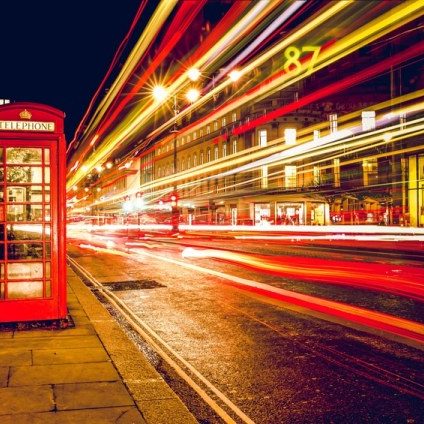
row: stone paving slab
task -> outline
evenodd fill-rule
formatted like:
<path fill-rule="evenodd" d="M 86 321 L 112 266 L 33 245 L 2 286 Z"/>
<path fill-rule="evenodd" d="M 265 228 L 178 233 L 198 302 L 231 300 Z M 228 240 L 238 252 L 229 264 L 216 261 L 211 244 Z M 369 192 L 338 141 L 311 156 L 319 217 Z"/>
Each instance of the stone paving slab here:
<path fill-rule="evenodd" d="M 78 363 L 103 362 L 108 362 L 111 360 L 103 348 L 76 348 L 74 349 L 63 349 L 41 350 L 35 350 L 32 352 L 33 360 L 33 365 L 63 364 Z M 1 356 L 0 358 L 0 365 L 1 363 Z"/>
<path fill-rule="evenodd" d="M 112 364 L 101 362 L 102 363 L 78 364 L 64 364 L 12 367 L 10 371 L 9 382 L 8 386 L 24 386 L 28 385 L 32 386 L 48 384 L 106 381 L 114 381 L 120 378 Z"/>
<path fill-rule="evenodd" d="M 35 412 L 42 412 L 51 411 L 55 408 L 53 397 L 53 391 L 52 386 L 48 385 L 43 386 L 39 386 L 35 388 L 33 386 L 19 387 L 6 387 L 0 389 L 0 422 L 3 422 L 2 415 L 11 414 L 15 414 Z M 26 400 L 23 403 L 22 399 Z"/>
<path fill-rule="evenodd" d="M 2 387 L 6 387 L 8 382 L 8 378 L 10 369 L 10 367 L 4 366 L 5 367 L 0 367 L 0 388 Z M 1 402 L 1 398 L 0 400 Z"/>
<path fill-rule="evenodd" d="M 135 404 L 123 383 L 119 381 L 107 382 L 84 383 L 55 385 L 54 389 L 56 404 L 58 410 L 71 410 L 93 408 L 111 407 L 118 406 L 130 406 Z"/>
<path fill-rule="evenodd" d="M 32 365 L 32 356 L 31 351 L 27 349 L 25 350 L 5 349 L 0 349 L 0 366 L 15 366 Z"/>
<path fill-rule="evenodd" d="M 4 415 L 0 417 L 2 424 L 90 424 L 146 424 L 146 422 L 141 416 L 137 408 L 133 406 L 129 407 L 104 408 L 94 409 L 88 409 L 72 411 L 60 411 L 53 413 L 44 413 L 22 414 Z"/>
<path fill-rule="evenodd" d="M 47 334 L 43 337 L 26 338 L 0 339 L 0 350 L 7 349 L 24 349 L 28 350 L 37 349 L 72 348 L 79 347 L 103 347 L 97 336 L 93 335 L 85 336 L 73 336 L 55 337 Z"/>

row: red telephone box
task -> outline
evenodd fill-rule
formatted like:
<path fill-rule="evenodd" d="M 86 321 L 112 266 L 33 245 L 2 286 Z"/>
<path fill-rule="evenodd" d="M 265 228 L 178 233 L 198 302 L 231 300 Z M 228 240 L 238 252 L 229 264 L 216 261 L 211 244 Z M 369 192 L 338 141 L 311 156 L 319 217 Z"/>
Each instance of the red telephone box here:
<path fill-rule="evenodd" d="M 65 319 L 67 314 L 66 301 L 66 248 L 65 231 L 66 219 L 65 181 L 66 153 L 64 130 L 64 113 L 54 108 L 45 105 L 33 103 L 14 103 L 0 106 L 0 322 L 10 322 Z"/>

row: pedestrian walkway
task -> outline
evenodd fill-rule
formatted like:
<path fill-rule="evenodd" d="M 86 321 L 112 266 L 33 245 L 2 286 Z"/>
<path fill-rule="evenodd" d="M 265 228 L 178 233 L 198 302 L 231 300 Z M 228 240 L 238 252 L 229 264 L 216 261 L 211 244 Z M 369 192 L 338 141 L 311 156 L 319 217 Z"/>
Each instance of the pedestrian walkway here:
<path fill-rule="evenodd" d="M 122 330 L 104 307 L 72 270 L 68 268 L 68 308 L 75 327 L 63 329 L 0 330 L 0 423 L 8 424 L 88 423 L 92 424 L 117 423 L 191 424 L 197 422 L 184 405 L 144 356 Z"/>

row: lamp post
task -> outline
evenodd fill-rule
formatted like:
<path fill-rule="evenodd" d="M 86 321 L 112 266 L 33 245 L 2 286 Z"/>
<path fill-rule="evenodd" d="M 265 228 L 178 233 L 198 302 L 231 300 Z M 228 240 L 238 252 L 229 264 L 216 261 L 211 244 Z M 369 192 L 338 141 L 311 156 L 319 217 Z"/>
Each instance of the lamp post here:
<path fill-rule="evenodd" d="M 178 204 L 177 199 L 177 185 L 175 176 L 177 172 L 177 136 L 178 132 L 177 123 L 177 116 L 179 112 L 177 104 L 177 99 L 174 94 L 173 103 L 174 120 L 173 127 L 170 133 L 173 133 L 173 166 L 174 176 L 173 193 L 171 197 L 171 217 L 172 231 L 177 232 L 179 231 L 179 221 L 180 217 Z"/>
<path fill-rule="evenodd" d="M 173 170 L 174 174 L 173 191 L 171 195 L 171 217 L 172 231 L 177 232 L 179 231 L 179 227 L 180 213 L 178 204 L 177 185 L 176 175 L 177 173 L 177 136 L 178 132 L 177 119 L 179 112 L 176 93 L 173 96 L 173 124 L 170 132 L 173 133 Z M 153 90 L 154 99 L 160 102 L 164 101 L 169 97 L 167 89 L 162 86 L 156 86 Z M 188 102 L 193 103 L 199 98 L 200 94 L 199 90 L 195 88 L 190 88 L 186 93 L 185 97 Z M 196 80 L 198 76 L 194 74 L 189 78 L 192 80 Z"/>

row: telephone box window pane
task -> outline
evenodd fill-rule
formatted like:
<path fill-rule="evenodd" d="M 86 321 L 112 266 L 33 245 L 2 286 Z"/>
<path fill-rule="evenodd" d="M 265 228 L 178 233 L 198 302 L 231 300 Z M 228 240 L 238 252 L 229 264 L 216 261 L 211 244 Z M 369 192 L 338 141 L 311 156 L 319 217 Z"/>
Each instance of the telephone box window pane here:
<path fill-rule="evenodd" d="M 0 240 L 3 241 L 4 239 L 4 224 L 0 224 Z"/>
<path fill-rule="evenodd" d="M 50 243 L 46 243 L 45 246 L 46 255 L 45 258 L 47 259 L 51 259 L 51 245 Z"/>
<path fill-rule="evenodd" d="M 4 181 L 4 169 L 1 165 L 0 170 L 0 181 Z"/>
<path fill-rule="evenodd" d="M 7 227 L 7 240 L 42 240 L 42 224 L 8 224 Z"/>
<path fill-rule="evenodd" d="M 0 202 L 3 203 L 4 201 L 4 187 L 2 186 L 0 186 Z"/>
<path fill-rule="evenodd" d="M 32 164 L 42 164 L 42 148 L 7 148 L 6 159 L 7 163 L 21 164 L 25 163 Z"/>
<path fill-rule="evenodd" d="M 8 299 L 16 299 L 35 298 L 43 296 L 43 281 L 37 282 L 14 282 L 8 284 Z"/>
<path fill-rule="evenodd" d="M 50 207 L 51 206 L 47 205 L 45 207 L 45 221 L 49 221 L 51 220 L 50 215 Z"/>
<path fill-rule="evenodd" d="M 9 263 L 7 267 L 7 274 L 9 279 L 20 279 L 18 280 L 27 279 L 39 279 L 43 278 L 43 262 L 22 262 L 20 263 Z"/>
<path fill-rule="evenodd" d="M 0 260 L 4 260 L 5 258 L 5 250 L 4 243 L 0 243 Z"/>
<path fill-rule="evenodd" d="M 0 283 L 0 300 L 4 300 L 4 287 L 5 287 L 4 283 Z"/>
<path fill-rule="evenodd" d="M 51 231 L 51 226 L 48 224 L 46 224 L 44 229 L 45 239 L 48 240 L 50 239 Z"/>
<path fill-rule="evenodd" d="M 3 148 L 0 148 L 0 163 L 3 163 L 3 156 L 4 152 L 3 154 Z"/>
<path fill-rule="evenodd" d="M 4 206 L 2 205 L 0 205 L 0 221 L 4 221 L 5 220 L 4 217 L 5 213 L 4 215 Z"/>
<path fill-rule="evenodd" d="M 44 160 L 45 164 L 50 164 L 50 149 L 44 149 Z"/>
<path fill-rule="evenodd" d="M 34 186 L 18 187 L 8 186 L 7 195 L 8 202 L 23 202 L 42 203 L 42 186 Z"/>
<path fill-rule="evenodd" d="M 51 168 L 48 167 L 44 168 L 45 174 L 45 178 L 44 182 L 48 184 L 49 182 L 50 184 L 50 169 Z"/>
<path fill-rule="evenodd" d="M 18 183 L 37 183 L 42 184 L 42 168 L 40 167 L 10 166 L 7 169 L 7 182 Z"/>
<path fill-rule="evenodd" d="M 8 260 L 34 259 L 41 259 L 43 256 L 43 245 L 40 243 L 8 243 Z"/>
<path fill-rule="evenodd" d="M 4 264 L 0 264 L 0 278 L 3 279 L 4 279 L 5 273 L 5 264 L 3 263 Z"/>
<path fill-rule="evenodd" d="M 44 201 L 48 203 L 50 202 L 50 186 L 46 185 L 44 188 L 45 192 L 44 193 Z"/>
<path fill-rule="evenodd" d="M 47 297 L 51 297 L 51 281 L 46 281 L 46 292 L 45 296 Z"/>
<path fill-rule="evenodd" d="M 50 262 L 47 262 L 45 263 L 46 267 L 45 274 L 45 278 L 50 278 L 51 276 L 51 267 Z"/>
<path fill-rule="evenodd" d="M 42 205 L 27 204 L 25 205 L 14 204 L 7 206 L 7 221 L 42 221 Z"/>

